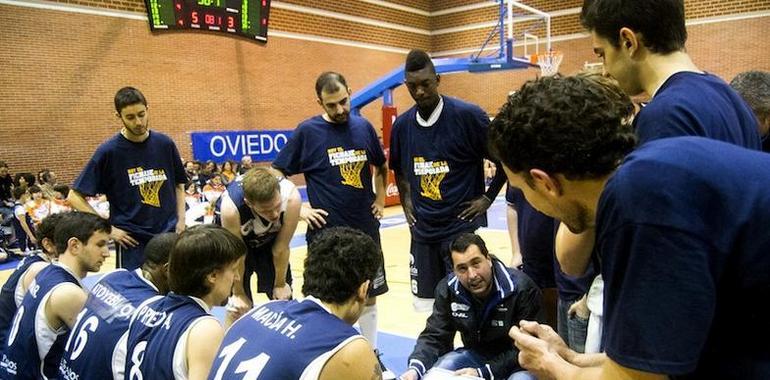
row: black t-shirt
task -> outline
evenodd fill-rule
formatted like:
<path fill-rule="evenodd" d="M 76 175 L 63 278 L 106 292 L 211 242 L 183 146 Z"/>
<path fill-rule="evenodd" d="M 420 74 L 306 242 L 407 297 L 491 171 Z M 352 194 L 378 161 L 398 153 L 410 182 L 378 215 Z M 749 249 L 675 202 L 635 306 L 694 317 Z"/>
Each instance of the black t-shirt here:
<path fill-rule="evenodd" d="M 5 201 L 13 201 L 12 190 L 13 181 L 9 173 L 8 175 L 4 176 L 5 177 L 0 177 L 0 202 Z"/>

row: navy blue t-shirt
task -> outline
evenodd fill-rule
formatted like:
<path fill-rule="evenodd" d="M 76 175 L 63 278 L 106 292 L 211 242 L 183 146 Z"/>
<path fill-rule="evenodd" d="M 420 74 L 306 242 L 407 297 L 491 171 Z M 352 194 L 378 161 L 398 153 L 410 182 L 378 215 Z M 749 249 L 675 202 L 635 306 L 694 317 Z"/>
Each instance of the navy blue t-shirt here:
<path fill-rule="evenodd" d="M 680 137 L 654 141 L 642 146 L 629 156 L 608 182 L 599 202 L 597 214 L 597 248 L 602 259 L 602 270 L 605 286 L 603 343 L 609 357 L 623 366 L 655 373 L 682 375 L 686 378 L 755 379 L 770 379 L 770 325 L 766 321 L 770 313 L 770 232 L 770 155 L 699 137 Z"/>
<path fill-rule="evenodd" d="M 757 120 L 752 111 L 742 98 L 723 80 L 711 74 L 701 74 L 693 72 L 680 72 L 669 77 L 659 89 L 649 104 L 640 111 L 634 120 L 634 124 L 640 145 L 652 140 L 669 137 L 684 136 L 701 136 L 723 141 L 752 149 L 761 149 Z"/>
<path fill-rule="evenodd" d="M 369 165 L 382 166 L 385 162 L 385 157 L 379 140 L 371 124 L 366 119 L 350 114 L 348 122 L 341 124 L 327 122 L 322 116 L 316 116 L 300 123 L 273 163 L 274 167 L 289 176 L 304 173 L 307 184 L 308 199 L 312 207 L 322 209 L 328 212 L 326 227 L 347 226 L 371 233 L 379 229 L 379 221 L 372 215 L 371 206 L 375 199 L 372 182 L 372 172 Z"/>
<path fill-rule="evenodd" d="M 119 133 L 99 146 L 73 185 L 75 190 L 85 195 L 106 194 L 110 207 L 110 223 L 129 232 L 133 237 L 146 240 L 157 234 L 174 230 L 177 220 L 176 207 L 176 185 L 186 183 L 186 175 L 176 146 L 170 138 L 158 132 L 151 131 L 149 137 L 141 143 L 130 142 Z"/>
<path fill-rule="evenodd" d="M 483 159 L 489 156 L 487 152 L 487 133 L 489 120 L 486 114 L 480 107 L 451 97 L 443 96 L 443 109 L 436 123 L 429 127 L 420 126 L 416 121 L 417 107 L 413 107 L 397 118 L 393 125 L 390 148 L 390 168 L 406 178 L 409 182 L 414 210 L 417 221 L 412 230 L 412 236 L 415 241 L 430 242 L 443 241 L 463 232 L 468 232 L 487 225 L 486 213 L 469 222 L 458 219 L 458 214 L 468 205 L 461 205 L 484 194 L 484 182 Z"/>

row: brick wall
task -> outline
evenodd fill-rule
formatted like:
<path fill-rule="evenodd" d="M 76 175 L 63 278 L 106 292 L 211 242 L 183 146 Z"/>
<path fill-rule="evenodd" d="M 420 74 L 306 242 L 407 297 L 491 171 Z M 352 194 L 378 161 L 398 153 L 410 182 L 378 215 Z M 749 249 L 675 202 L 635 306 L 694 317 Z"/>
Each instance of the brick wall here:
<path fill-rule="evenodd" d="M 0 160 L 7 160 L 13 172 L 32 171 L 48 166 L 58 172 L 63 180 L 72 180 L 98 144 L 118 131 L 119 125 L 113 114 L 112 97 L 117 89 L 128 84 L 138 87 L 148 96 L 152 127 L 175 138 L 184 157 L 191 157 L 189 133 L 193 131 L 256 129 L 290 129 L 302 120 L 321 111 L 314 100 L 313 83 L 320 71 L 335 70 L 345 73 L 354 92 L 403 63 L 403 54 L 274 37 L 265 46 L 242 39 L 204 32 L 151 33 L 145 21 L 0 5 L 0 23 L 9 25 L 0 36 L 0 102 Z M 770 70 L 770 43 L 765 34 L 770 28 L 770 17 L 756 19 L 691 26 L 688 49 L 700 67 L 728 79 L 744 69 Z M 270 29 L 317 35 L 407 48 L 416 47 L 439 50 L 426 36 L 302 14 L 288 16 L 290 11 L 273 9 Z M 482 105 L 489 113 L 495 113 L 507 92 L 539 73 L 534 69 L 514 72 L 444 75 L 441 91 Z M 588 38 L 555 44 L 566 54 L 562 72 L 570 73 L 579 69 L 585 61 L 594 61 Z M 729 3 L 739 7 L 728 11 L 719 8 L 725 1 L 708 0 L 712 9 L 688 2 L 688 15 L 722 14 L 768 6 L 768 1 L 737 0 Z M 433 40 L 450 45 L 453 39 L 478 47 L 480 35 L 486 35 L 487 30 L 434 36 Z M 78 4 L 124 9 L 144 8 L 141 1 L 80 0 Z M 395 101 L 401 112 L 412 104 L 404 87 L 395 91 Z M 378 102 L 364 109 L 364 114 L 377 126 L 381 125 Z M 426 10 L 438 2 L 408 0 L 390 2 Z M 580 30 L 575 15 L 565 17 L 564 30 Z M 372 6 L 370 15 L 385 14 L 384 7 Z M 576 1 L 560 0 L 558 6 L 572 7 Z M 548 0 L 531 1 L 534 6 L 556 3 Z M 322 7 L 325 2 L 318 0 L 316 6 Z M 341 0 L 347 2 L 364 3 L 357 0 Z"/>
<path fill-rule="evenodd" d="M 150 122 L 153 128 L 168 134 L 177 142 L 183 157 L 191 157 L 189 133 L 193 131 L 258 129 L 291 129 L 304 119 L 322 111 L 315 101 L 314 80 L 325 69 L 343 72 L 354 92 L 404 61 L 401 54 L 274 37 L 266 46 L 242 39 L 209 33 L 151 33 L 145 21 L 0 5 L 0 23 L 17 25 L 0 36 L 0 97 L 0 158 L 8 162 L 12 172 L 33 171 L 46 167 L 56 170 L 63 181 L 72 180 L 99 144 L 120 129 L 120 123 L 114 116 L 113 97 L 116 90 L 125 85 L 132 85 L 142 90 L 148 99 Z M 364 109 L 364 115 L 376 125 L 381 125 L 378 102 Z"/>

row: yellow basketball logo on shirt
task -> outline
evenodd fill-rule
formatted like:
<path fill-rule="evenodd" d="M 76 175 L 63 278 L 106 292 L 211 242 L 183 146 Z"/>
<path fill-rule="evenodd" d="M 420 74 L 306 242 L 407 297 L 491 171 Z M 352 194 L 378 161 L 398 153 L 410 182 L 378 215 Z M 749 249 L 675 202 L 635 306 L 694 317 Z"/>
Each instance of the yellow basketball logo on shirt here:
<path fill-rule="evenodd" d="M 414 174 L 420 177 L 420 186 L 421 190 L 420 195 L 431 200 L 439 201 L 443 199 L 440 190 L 440 185 L 446 174 L 450 171 L 448 163 L 445 161 L 427 161 L 422 157 L 414 157 L 413 162 Z"/>
<path fill-rule="evenodd" d="M 146 170 L 141 167 L 128 169 L 128 173 L 130 184 L 133 186 L 139 186 L 140 194 L 142 198 L 142 203 L 155 207 L 160 207 L 159 191 L 163 184 L 167 179 L 166 172 L 162 169 L 148 169 Z"/>
<path fill-rule="evenodd" d="M 364 187 L 361 178 L 361 172 L 367 162 L 366 150 L 345 150 L 341 147 L 327 149 L 330 165 L 339 167 L 342 179 L 341 184 L 361 189 Z"/>

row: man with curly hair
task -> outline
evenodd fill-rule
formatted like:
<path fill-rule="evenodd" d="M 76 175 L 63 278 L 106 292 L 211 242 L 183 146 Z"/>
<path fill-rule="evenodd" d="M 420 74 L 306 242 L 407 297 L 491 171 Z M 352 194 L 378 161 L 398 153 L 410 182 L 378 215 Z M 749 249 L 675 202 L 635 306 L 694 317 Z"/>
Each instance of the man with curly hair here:
<path fill-rule="evenodd" d="M 382 379 L 381 369 L 370 343 L 352 327 L 362 314 L 368 297 L 369 285 L 375 278 L 381 259 L 379 249 L 371 237 L 361 231 L 346 227 L 325 228 L 311 241 L 304 267 L 303 300 L 272 301 L 255 308 L 234 323 L 225 336 L 209 375 L 210 379 L 232 378 L 247 369 L 251 379 Z"/>
<path fill-rule="evenodd" d="M 507 101 L 489 128 L 492 151 L 501 160 L 511 185 L 521 188 L 529 202 L 539 210 L 562 221 L 573 234 L 596 228 L 595 246 L 605 283 L 604 308 L 604 354 L 577 355 L 549 327 L 526 320 L 509 332 L 520 350 L 519 364 L 543 378 L 637 379 L 694 378 L 766 379 L 770 373 L 770 327 L 766 324 L 767 302 L 758 301 L 770 298 L 770 236 L 766 230 L 770 219 L 770 171 L 770 155 L 702 137 L 676 137 L 651 141 L 634 150 L 635 137 L 628 123 L 629 100 L 615 96 L 616 90 L 584 77 L 554 78 L 528 82 Z M 738 326 L 752 334 L 750 341 L 733 330 Z"/>

